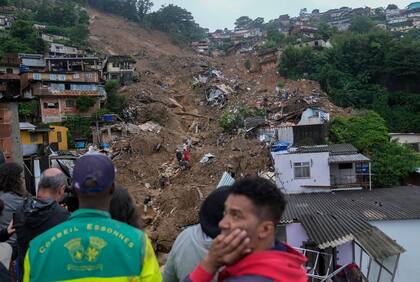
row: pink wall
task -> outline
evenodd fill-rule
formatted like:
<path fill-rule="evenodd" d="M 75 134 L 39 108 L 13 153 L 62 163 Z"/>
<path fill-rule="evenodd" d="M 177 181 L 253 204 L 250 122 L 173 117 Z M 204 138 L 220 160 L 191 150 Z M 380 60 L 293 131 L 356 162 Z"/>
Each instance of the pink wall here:
<path fill-rule="evenodd" d="M 301 223 L 294 223 L 286 225 L 287 243 L 295 247 L 302 248 L 303 246 L 303 242 L 307 241 L 308 240 L 308 236 Z"/>

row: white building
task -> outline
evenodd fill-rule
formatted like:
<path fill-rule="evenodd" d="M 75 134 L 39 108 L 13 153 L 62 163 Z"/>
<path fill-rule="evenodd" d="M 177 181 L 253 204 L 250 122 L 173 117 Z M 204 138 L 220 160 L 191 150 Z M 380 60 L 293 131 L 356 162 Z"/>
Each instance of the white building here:
<path fill-rule="evenodd" d="M 342 191 L 334 193 L 327 193 L 297 194 L 287 196 L 288 204 L 282 218 L 279 230 L 281 238 L 296 248 L 305 248 L 308 259 L 309 277 L 315 277 L 325 272 L 326 263 L 330 271 L 346 265 L 356 266 L 367 281 L 393 282 L 418 281 L 420 276 L 420 270 L 418 266 L 420 259 L 420 245 L 417 238 L 420 233 L 420 209 L 418 203 L 420 196 L 420 187 L 397 187 L 376 189 L 369 191 Z M 324 260 L 324 265 L 316 265 L 317 260 Z M 347 272 L 345 281 L 360 281 L 350 279 Z M 316 255 L 310 254 L 311 250 Z"/>
<path fill-rule="evenodd" d="M 420 152 L 420 133 L 390 133 L 391 139 L 392 140 L 394 140 L 402 144 L 405 144 L 411 146 L 415 151 Z"/>
<path fill-rule="evenodd" d="M 335 190 L 371 188 L 370 169 L 370 159 L 359 153 L 357 149 L 350 144 L 336 144 L 331 145 L 308 146 L 288 149 L 283 151 L 272 152 L 276 175 L 276 183 L 278 187 L 284 190 L 286 194 L 321 192 L 330 192 Z"/>

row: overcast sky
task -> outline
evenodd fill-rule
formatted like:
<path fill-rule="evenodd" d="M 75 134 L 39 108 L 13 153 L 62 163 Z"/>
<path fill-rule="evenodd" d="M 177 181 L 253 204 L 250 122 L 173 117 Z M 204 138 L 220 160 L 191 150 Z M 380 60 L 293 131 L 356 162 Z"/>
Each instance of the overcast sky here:
<path fill-rule="evenodd" d="M 153 10 L 160 9 L 161 5 L 174 4 L 186 9 L 191 12 L 195 19 L 202 27 L 206 27 L 213 31 L 219 28 L 233 28 L 235 20 L 241 16 L 248 16 L 254 19 L 257 17 L 263 17 L 266 21 L 276 18 L 282 14 L 288 14 L 292 16 L 298 15 L 301 8 L 307 8 L 308 12 L 318 8 L 322 12 L 327 10 L 344 6 L 348 6 L 354 8 L 368 6 L 374 8 L 382 6 L 385 7 L 391 3 L 396 4 L 402 9 L 415 0 L 394 0 L 391 2 L 386 2 L 378 0 L 282 0 L 153 0 L 154 6 Z"/>

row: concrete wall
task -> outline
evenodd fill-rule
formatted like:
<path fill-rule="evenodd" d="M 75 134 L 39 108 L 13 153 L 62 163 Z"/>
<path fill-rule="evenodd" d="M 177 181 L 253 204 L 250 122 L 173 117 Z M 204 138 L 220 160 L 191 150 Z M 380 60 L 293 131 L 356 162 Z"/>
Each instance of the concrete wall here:
<path fill-rule="evenodd" d="M 337 255 L 337 259 L 336 263 L 340 265 L 343 265 L 348 264 L 353 262 L 353 241 L 351 241 L 336 247 Z"/>
<path fill-rule="evenodd" d="M 301 186 L 307 185 L 310 186 L 330 186 L 330 170 L 328 160 L 329 156 L 329 152 L 323 152 L 319 153 L 291 154 L 273 154 L 273 158 L 275 163 L 275 169 L 277 177 L 276 182 L 279 188 L 284 188 L 285 192 L 290 194 L 297 193 L 326 192 L 330 188 L 306 188 Z M 310 177 L 302 179 L 295 179 L 293 164 L 296 162 L 308 162 L 311 164 L 310 169 Z"/>
<path fill-rule="evenodd" d="M 420 220 L 402 220 L 400 221 L 383 221 L 371 222 L 369 223 L 377 227 L 403 247 L 407 251 L 401 255 L 395 280 L 395 282 L 412 281 L 420 281 L 420 269 L 419 265 L 420 259 L 420 245 L 419 241 L 420 231 Z"/>
<path fill-rule="evenodd" d="M 304 242 L 308 241 L 308 236 L 306 232 L 301 223 L 293 223 L 291 224 L 287 224 L 286 227 L 286 233 L 287 243 L 293 247 L 302 248 L 304 247 Z"/>

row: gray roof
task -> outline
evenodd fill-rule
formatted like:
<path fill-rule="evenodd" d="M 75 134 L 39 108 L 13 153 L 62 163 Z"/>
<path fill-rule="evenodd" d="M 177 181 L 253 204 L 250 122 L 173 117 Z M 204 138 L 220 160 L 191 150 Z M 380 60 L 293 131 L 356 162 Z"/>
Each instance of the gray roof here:
<path fill-rule="evenodd" d="M 234 184 L 235 180 L 228 172 L 224 172 L 221 179 L 220 180 L 217 186 L 217 188 L 224 186 L 230 186 Z"/>
<path fill-rule="evenodd" d="M 19 129 L 22 130 L 30 130 L 32 131 L 36 129 L 36 126 L 28 122 L 19 122 Z"/>
<path fill-rule="evenodd" d="M 292 152 L 293 153 L 310 153 L 329 152 L 331 156 L 332 155 L 347 154 L 357 154 L 358 152 L 356 148 L 353 145 L 349 144 L 333 144 L 329 145 L 308 146 L 304 146 L 296 148 L 296 151 Z"/>
<path fill-rule="evenodd" d="M 46 63 L 44 59 L 28 58 L 22 58 L 22 65 L 24 65 L 30 67 L 45 67 L 46 65 Z"/>
<path fill-rule="evenodd" d="M 387 257 L 403 252 L 405 250 L 377 228 L 369 224 L 369 221 L 420 219 L 420 207 L 418 203 L 420 199 L 420 187 L 401 187 L 397 188 L 384 188 L 371 191 L 345 191 L 333 193 L 320 193 L 287 195 L 288 204 L 282 218 L 281 223 L 300 222 L 306 231 L 310 240 L 315 243 L 321 249 L 338 246 L 348 241 L 355 240 L 361 243 L 371 255 L 379 259 Z"/>
<path fill-rule="evenodd" d="M 366 162 L 370 161 L 370 159 L 363 155 L 359 153 L 360 154 L 353 154 L 337 155 L 333 155 L 329 157 L 329 163 L 339 163 L 358 162 Z"/>

